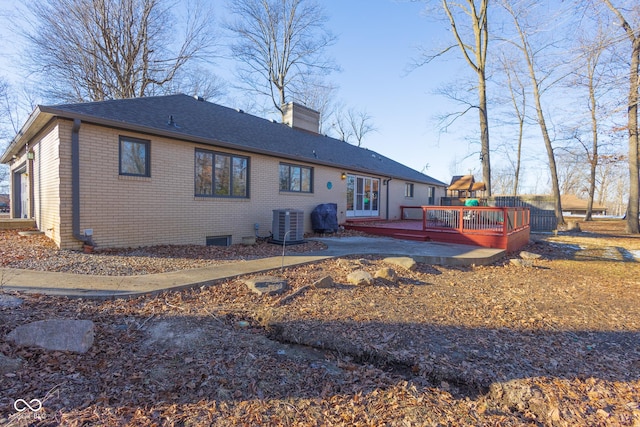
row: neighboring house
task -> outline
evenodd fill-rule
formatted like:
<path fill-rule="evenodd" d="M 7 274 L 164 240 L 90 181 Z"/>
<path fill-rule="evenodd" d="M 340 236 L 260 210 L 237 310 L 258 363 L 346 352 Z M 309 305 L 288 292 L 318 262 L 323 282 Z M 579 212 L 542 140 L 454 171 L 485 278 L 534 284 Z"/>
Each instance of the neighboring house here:
<path fill-rule="evenodd" d="M 453 176 L 447 190 L 446 197 L 443 204 L 450 205 L 464 205 L 465 199 L 472 198 L 476 198 L 482 200 L 486 199 L 486 185 L 482 182 L 475 182 L 474 175 L 462 175 L 458 176 Z"/>
<path fill-rule="evenodd" d="M 10 196 L 7 194 L 0 194 L 0 213 L 10 212 L 9 211 L 10 205 Z"/>
<path fill-rule="evenodd" d="M 254 236 L 256 224 L 261 235 L 266 235 L 272 228 L 273 209 L 293 209 L 304 211 L 304 229 L 311 232 L 310 213 L 320 203 L 337 203 L 338 222 L 343 223 L 349 218 L 399 219 L 401 205 L 437 204 L 445 194 L 445 184 L 377 153 L 317 133 L 320 115 L 302 106 L 290 104 L 284 125 L 185 95 L 166 96 L 37 107 L 0 159 L 11 166 L 11 218 L 34 218 L 38 228 L 63 248 L 80 248 L 89 235 L 98 247 L 132 247 L 161 244 L 239 243 L 244 236 Z"/>
<path fill-rule="evenodd" d="M 585 216 L 587 210 L 588 200 L 581 199 L 575 195 L 561 195 L 561 204 L 562 210 L 564 215 L 571 216 Z M 594 201 L 592 208 L 592 215 L 607 215 L 607 210 L 606 206 L 604 206 Z"/>

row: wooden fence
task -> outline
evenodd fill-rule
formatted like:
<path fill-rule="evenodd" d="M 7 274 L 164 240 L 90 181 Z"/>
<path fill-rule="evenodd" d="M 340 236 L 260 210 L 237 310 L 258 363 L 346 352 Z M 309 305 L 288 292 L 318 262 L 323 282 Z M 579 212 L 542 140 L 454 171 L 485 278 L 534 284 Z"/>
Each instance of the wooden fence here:
<path fill-rule="evenodd" d="M 488 199 L 486 203 L 490 206 L 503 207 L 525 207 L 530 209 L 530 228 L 532 232 L 551 231 L 557 229 L 557 220 L 554 209 L 554 203 L 550 196 L 496 196 Z"/>

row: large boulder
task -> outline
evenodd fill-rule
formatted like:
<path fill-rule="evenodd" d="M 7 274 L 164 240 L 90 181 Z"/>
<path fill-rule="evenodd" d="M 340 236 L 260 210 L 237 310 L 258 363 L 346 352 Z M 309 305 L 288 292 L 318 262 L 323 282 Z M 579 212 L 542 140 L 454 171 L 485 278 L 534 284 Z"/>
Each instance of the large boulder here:
<path fill-rule="evenodd" d="M 84 353 L 89 350 L 93 343 L 95 330 L 94 323 L 89 320 L 52 319 L 50 320 L 42 320 L 19 326 L 10 332 L 7 336 L 7 340 L 11 341 L 20 346 L 35 346 L 51 350 L 68 351 L 80 353 Z"/>
<path fill-rule="evenodd" d="M 396 283 L 398 278 L 396 272 L 391 268 L 387 267 L 383 267 L 376 271 L 374 275 L 375 278 L 379 278 L 385 280 L 395 283 Z"/>
<path fill-rule="evenodd" d="M 533 260 L 529 259 L 525 259 L 513 258 L 509 260 L 512 265 L 520 267 L 533 267 Z"/>
<path fill-rule="evenodd" d="M 332 277 L 330 276 L 324 276 L 313 282 L 313 287 L 318 288 L 316 289 L 326 288 L 330 288 L 334 287 L 334 282 Z"/>
<path fill-rule="evenodd" d="M 370 286 L 374 284 L 374 279 L 371 274 L 363 270 L 357 270 L 348 274 L 347 279 L 348 283 L 358 286 Z"/>
<path fill-rule="evenodd" d="M 22 305 L 23 301 L 22 299 L 14 296 L 3 294 L 0 293 L 0 307 L 4 307 L 13 308 Z"/>
<path fill-rule="evenodd" d="M 3 375 L 15 372 L 20 368 L 22 364 L 22 360 L 17 358 L 17 359 L 10 358 L 0 353 L 0 375 Z"/>
<path fill-rule="evenodd" d="M 397 266 L 407 270 L 414 271 L 417 267 L 417 263 L 413 258 L 409 257 L 388 257 L 384 259 L 383 258 L 383 262 Z"/>
<path fill-rule="evenodd" d="M 252 291 L 260 295 L 274 295 L 279 294 L 285 291 L 287 287 L 287 280 L 282 278 L 271 276 L 259 276 L 244 280 L 245 285 Z"/>
<path fill-rule="evenodd" d="M 532 260 L 541 259 L 542 257 L 542 255 L 530 252 L 525 251 L 521 251 L 519 255 L 520 255 L 520 258 L 528 260 Z"/>

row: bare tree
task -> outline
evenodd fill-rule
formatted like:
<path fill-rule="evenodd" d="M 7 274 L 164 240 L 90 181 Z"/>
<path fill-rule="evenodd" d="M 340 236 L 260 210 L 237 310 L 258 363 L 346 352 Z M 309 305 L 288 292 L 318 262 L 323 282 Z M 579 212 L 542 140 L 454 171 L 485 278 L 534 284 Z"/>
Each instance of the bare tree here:
<path fill-rule="evenodd" d="M 9 183 L 9 169 L 8 165 L 0 164 L 0 194 L 8 193 Z M 0 126 L 0 153 L 4 152 L 8 145 L 9 130 L 5 126 Z M 0 80 L 0 99 L 4 105 L 8 97 L 8 85 L 4 80 Z M 7 122 L 6 117 L 8 114 L 8 110 L 0 107 L 0 122 L 6 124 Z"/>
<path fill-rule="evenodd" d="M 243 64 L 239 69 L 239 77 L 246 89 L 270 98 L 275 108 L 282 114 L 284 105 L 288 102 L 299 98 L 302 93 L 309 90 L 304 87 L 314 83 L 313 77 L 320 77 L 338 69 L 333 61 L 325 55 L 326 48 L 332 45 L 336 39 L 324 26 L 327 18 L 321 6 L 312 0 L 234 0 L 229 2 L 229 9 L 235 20 L 226 26 L 235 37 L 235 42 L 231 47 L 232 56 Z"/>
<path fill-rule="evenodd" d="M 0 79 L 0 102 L 2 102 L 2 106 L 0 106 L 0 122 L 6 123 L 6 117 L 10 111 L 4 106 L 8 106 L 8 85 L 5 81 Z M 6 126 L 2 126 L 0 129 L 0 139 L 4 139 L 9 136 L 7 132 Z"/>
<path fill-rule="evenodd" d="M 324 133 L 327 129 L 331 128 L 332 121 L 338 107 L 335 101 L 336 97 L 335 95 L 338 89 L 336 85 L 326 80 L 321 77 L 307 76 L 304 86 L 297 96 L 299 102 L 320 113 L 319 133 Z"/>
<path fill-rule="evenodd" d="M 546 81 L 546 89 L 558 81 L 550 78 L 554 71 L 543 71 L 539 68 L 538 59 L 538 54 L 547 48 L 552 49 L 553 41 L 544 46 L 540 45 L 534 46 L 532 40 L 534 29 L 523 24 L 526 20 L 527 14 L 535 9 L 535 4 L 530 2 L 519 3 L 517 10 L 509 0 L 502 1 L 502 5 L 511 17 L 515 28 L 517 41 L 512 41 L 512 45 L 519 49 L 523 55 L 527 67 L 533 98 L 535 105 L 537 120 L 540 128 L 547 153 L 554 203 L 554 209 L 558 225 L 564 224 L 560 197 L 561 193 L 559 186 L 557 169 L 553 145 L 543 108 L 542 95 L 545 88 L 542 83 Z M 550 67 L 553 70 L 557 67 Z"/>
<path fill-rule="evenodd" d="M 508 89 L 510 102 L 517 121 L 518 131 L 515 159 L 512 158 L 510 149 L 507 149 L 506 156 L 513 168 L 513 174 L 511 194 L 516 196 L 518 193 L 520 182 L 522 155 L 522 147 L 527 107 L 527 95 L 526 88 L 520 77 L 515 61 L 508 59 L 504 53 L 500 60 L 502 69 L 506 78 L 506 85 Z"/>
<path fill-rule="evenodd" d="M 626 204 L 623 200 L 628 190 L 628 173 L 624 169 L 628 169 L 627 164 L 627 156 L 619 153 L 615 154 L 601 154 L 599 157 L 598 182 L 598 203 L 602 205 L 606 205 L 613 215 L 622 215 L 626 209 Z"/>
<path fill-rule="evenodd" d="M 629 194 L 626 218 L 626 229 L 628 233 L 640 234 L 639 213 L 640 190 L 639 157 L 638 116 L 638 92 L 640 85 L 640 10 L 636 0 L 618 2 L 618 7 L 609 0 L 602 0 L 616 18 L 630 43 L 629 80 L 629 89 L 627 113 L 628 117 L 629 153 L 628 163 L 629 167 Z"/>
<path fill-rule="evenodd" d="M 572 194 L 581 197 L 588 192 L 588 187 L 586 184 L 588 181 L 587 171 L 585 169 L 586 164 L 585 159 L 581 152 L 577 150 L 559 150 L 555 155 L 558 174 L 559 185 L 561 194 Z"/>
<path fill-rule="evenodd" d="M 226 89 L 227 83 L 217 75 L 203 67 L 187 67 L 176 77 L 162 86 L 162 93 L 168 94 L 185 93 L 197 95 L 209 101 L 220 101 L 227 93 Z"/>
<path fill-rule="evenodd" d="M 497 194 L 509 194 L 513 189 L 515 185 L 515 176 L 512 169 L 509 166 L 501 168 L 500 167 L 496 168 L 495 165 L 492 169 L 492 174 L 494 195 Z"/>
<path fill-rule="evenodd" d="M 583 83 L 586 87 L 588 91 L 589 108 L 591 127 L 591 150 L 581 141 L 579 141 L 584 148 L 587 155 L 589 165 L 588 194 L 587 210 L 585 217 L 585 221 L 592 221 L 592 214 L 595 192 L 598 161 L 599 135 L 598 120 L 598 93 L 601 75 L 600 68 L 600 60 L 609 42 L 606 38 L 606 34 L 603 30 L 601 26 L 598 26 L 597 35 L 581 41 L 580 57 L 584 59 L 582 67 L 578 67 L 577 75 L 578 79 L 578 83 Z M 584 70 L 584 74 L 580 71 Z"/>
<path fill-rule="evenodd" d="M 29 7 L 35 18 L 32 29 L 27 34 L 31 47 L 30 57 L 33 69 L 46 77 L 43 82 L 49 97 L 69 102 L 88 101 L 145 96 L 158 93 L 164 85 L 175 79 L 187 65 L 197 60 L 210 58 L 213 37 L 210 14 L 200 7 L 191 7 L 187 15 L 182 34 L 175 24 L 176 17 L 170 10 L 174 4 L 168 0 L 48 0 L 30 2 Z"/>
<path fill-rule="evenodd" d="M 489 131 L 486 88 L 487 84 L 486 74 L 488 41 L 489 36 L 488 27 L 488 0 L 466 0 L 462 1 L 441 0 L 442 8 L 447 17 L 456 44 L 446 48 L 434 55 L 430 54 L 425 54 L 422 64 L 426 64 L 449 51 L 457 45 L 467 63 L 475 73 L 477 77 L 477 92 L 478 98 L 476 107 L 479 113 L 479 119 L 481 148 L 480 155 L 483 179 L 487 189 L 487 195 L 491 197 L 491 173 Z M 464 30 L 471 30 L 467 39 Z"/>
<path fill-rule="evenodd" d="M 338 112 L 333 123 L 332 127 L 342 141 L 353 143 L 359 147 L 361 147 L 364 137 L 370 133 L 376 131 L 376 129 L 372 122 L 373 118 L 364 110 L 357 110 L 354 108 L 348 108 L 345 113 L 344 109 Z"/>

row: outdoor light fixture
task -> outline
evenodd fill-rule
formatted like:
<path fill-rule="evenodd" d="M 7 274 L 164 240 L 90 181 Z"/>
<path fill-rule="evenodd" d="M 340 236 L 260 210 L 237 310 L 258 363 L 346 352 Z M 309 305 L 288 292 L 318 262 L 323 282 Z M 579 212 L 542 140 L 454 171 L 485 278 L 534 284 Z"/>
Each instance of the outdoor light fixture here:
<path fill-rule="evenodd" d="M 34 159 L 34 153 L 33 151 L 29 151 L 27 154 L 27 159 L 32 160 Z"/>
<path fill-rule="evenodd" d="M 345 172 L 342 172 L 341 177 L 342 180 L 344 180 L 348 177 L 347 176 Z"/>

